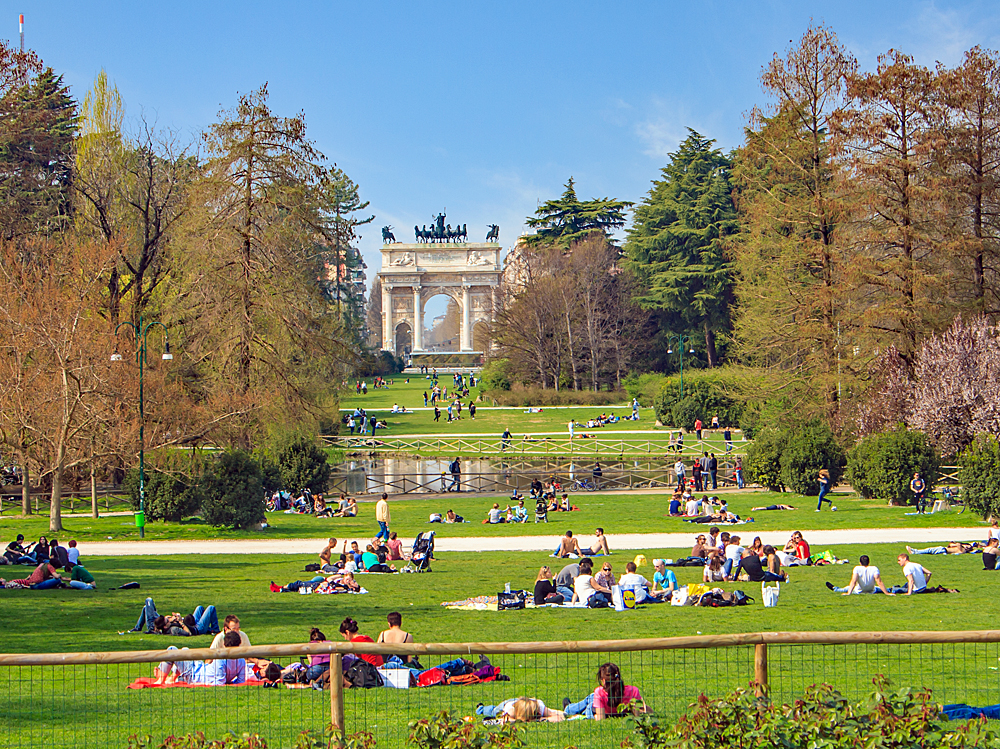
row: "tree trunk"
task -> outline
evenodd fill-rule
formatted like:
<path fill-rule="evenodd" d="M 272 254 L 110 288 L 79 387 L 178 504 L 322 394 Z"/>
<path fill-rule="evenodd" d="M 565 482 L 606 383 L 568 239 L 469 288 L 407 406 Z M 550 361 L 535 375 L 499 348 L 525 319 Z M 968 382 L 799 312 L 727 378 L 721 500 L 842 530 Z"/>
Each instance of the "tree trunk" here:
<path fill-rule="evenodd" d="M 98 518 L 99 516 L 96 474 L 95 467 L 91 465 L 90 482 L 91 502 L 92 518 Z"/>
<path fill-rule="evenodd" d="M 27 456 L 22 454 L 22 515 L 28 516 L 32 514 L 31 502 L 31 494 L 30 471 Z"/>
<path fill-rule="evenodd" d="M 52 483 L 50 507 L 50 519 L 49 532 L 59 532 L 63 530 L 61 522 L 61 505 L 63 477 L 61 468 L 57 466 L 53 471 L 52 476 Z"/>
<path fill-rule="evenodd" d="M 709 368 L 713 368 L 717 366 L 717 356 L 715 342 L 715 335 L 707 320 L 704 323 L 704 327 L 707 359 Z"/>

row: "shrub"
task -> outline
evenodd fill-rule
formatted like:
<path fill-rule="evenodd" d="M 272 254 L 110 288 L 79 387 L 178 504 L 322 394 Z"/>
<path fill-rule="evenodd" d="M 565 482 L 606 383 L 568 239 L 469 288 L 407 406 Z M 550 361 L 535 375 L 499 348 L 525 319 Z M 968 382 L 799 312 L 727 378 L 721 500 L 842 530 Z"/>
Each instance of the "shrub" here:
<path fill-rule="evenodd" d="M 298 493 L 307 487 L 313 494 L 326 492 L 331 469 L 326 452 L 316 444 L 316 440 L 301 433 L 281 438 L 268 452 L 277 468 L 281 483 L 281 487 Z"/>
<path fill-rule="evenodd" d="M 145 471 L 145 498 L 144 509 L 147 519 L 156 520 L 179 521 L 185 517 L 197 514 L 201 506 L 201 496 L 198 486 L 191 483 L 189 479 L 176 474 L 169 474 L 147 467 Z M 123 485 L 133 510 L 138 511 L 140 506 L 139 468 L 134 468 L 127 472 Z"/>
<path fill-rule="evenodd" d="M 718 415 L 722 426 L 733 426 L 738 424 L 743 405 L 723 389 L 728 381 L 724 375 L 710 372 L 688 375 L 684 383 L 684 396 L 681 397 L 680 376 L 672 376 L 666 379 L 661 386 L 653 403 L 657 418 L 663 423 L 690 430 L 693 426 L 696 419 L 701 419 L 706 426 L 710 423 L 713 416 Z"/>
<path fill-rule="evenodd" d="M 483 367 L 478 380 L 481 391 L 509 391 L 512 386 L 512 377 L 510 371 L 510 363 L 508 359 L 495 359 L 490 361 Z"/>
<path fill-rule="evenodd" d="M 1000 444 L 996 436 L 983 434 L 978 436 L 971 445 L 962 452 L 959 457 L 960 468 L 958 475 L 962 488 L 962 495 L 969 507 L 984 517 L 991 516 L 996 517 L 1000 516 Z"/>
<path fill-rule="evenodd" d="M 756 437 L 754 441 L 748 448 L 744 468 L 746 479 L 749 483 L 756 483 L 772 491 L 784 491 L 780 459 L 789 436 L 785 431 L 773 428 L 764 428 Z"/>
<path fill-rule="evenodd" d="M 821 469 L 827 469 L 830 474 L 830 487 L 835 486 L 841 477 L 846 460 L 844 452 L 826 423 L 816 421 L 790 431 L 780 457 L 782 483 L 794 492 L 805 495 L 817 495 L 819 490 L 817 475 Z"/>
<path fill-rule="evenodd" d="M 983 721 L 947 722 L 941 718 L 940 707 L 932 699 L 930 691 L 907 688 L 892 692 L 888 679 L 881 676 L 874 678 L 875 691 L 865 700 L 853 704 L 827 683 L 806 687 L 804 696 L 791 705 L 777 705 L 749 690 L 737 690 L 723 699 L 711 700 L 702 694 L 690 711 L 671 728 L 661 728 L 652 717 L 640 716 L 630 719 L 634 724 L 633 736 L 621 745 L 648 749 L 655 747 L 718 748 L 751 746 L 796 749 L 853 749 L 857 747 L 878 747 L 882 749 L 916 749 L 924 747 L 975 747 L 993 749 L 1000 747 L 1000 737 Z"/>
<path fill-rule="evenodd" d="M 261 469 L 249 453 L 241 450 L 232 450 L 221 453 L 201 479 L 202 497 L 202 516 L 206 522 L 217 527 L 227 527 L 235 529 L 246 529 L 255 526 L 264 516 L 265 509 Z"/>
<path fill-rule="evenodd" d="M 498 749 L 512 749 L 525 746 L 523 738 L 524 729 L 514 724 L 507 724 L 496 730 L 491 730 L 483 726 L 479 720 L 467 721 L 460 718 L 453 718 L 447 711 L 443 711 L 431 719 L 415 720 L 408 723 L 410 733 L 408 744 L 419 749 L 452 749 L 496 747 Z"/>
<path fill-rule="evenodd" d="M 913 473 L 920 472 L 930 490 L 937 478 L 939 461 L 925 434 L 919 431 L 907 429 L 900 424 L 895 430 L 872 434 L 861 439 L 848 453 L 847 476 L 853 488 L 866 498 L 875 498 L 895 504 L 907 504 L 912 497 L 909 486 Z"/>
<path fill-rule="evenodd" d="M 510 391 L 487 391 L 486 396 L 495 400 L 501 406 L 547 406 L 580 405 L 605 406 L 613 404 L 623 404 L 626 396 L 622 391 L 583 391 L 544 389 L 537 387 L 529 387 L 514 385 Z"/>

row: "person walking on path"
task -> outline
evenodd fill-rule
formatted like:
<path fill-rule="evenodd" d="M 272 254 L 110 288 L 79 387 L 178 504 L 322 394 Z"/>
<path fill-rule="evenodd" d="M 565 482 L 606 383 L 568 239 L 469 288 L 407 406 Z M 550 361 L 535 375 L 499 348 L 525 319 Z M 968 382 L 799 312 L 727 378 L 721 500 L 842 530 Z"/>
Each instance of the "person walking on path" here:
<path fill-rule="evenodd" d="M 391 521 L 391 517 L 387 499 L 387 494 L 383 493 L 376 505 L 376 519 L 378 523 L 379 530 L 375 537 L 376 539 L 380 539 L 384 537 L 385 542 L 390 539 L 389 524 Z"/>
<path fill-rule="evenodd" d="M 832 500 L 826 499 L 826 496 L 831 487 L 830 475 L 828 469 L 821 469 L 818 476 L 819 490 L 818 502 L 816 511 L 819 512 L 822 508 L 822 503 L 825 501 L 832 505 Z"/>
<path fill-rule="evenodd" d="M 452 479 L 450 486 L 448 487 L 448 491 L 461 491 L 460 480 L 461 466 L 459 457 L 456 457 L 453 462 L 449 465 L 449 469 Z"/>
<path fill-rule="evenodd" d="M 571 443 L 574 437 L 575 420 L 571 419 L 568 423 L 568 428 L 569 436 Z"/>

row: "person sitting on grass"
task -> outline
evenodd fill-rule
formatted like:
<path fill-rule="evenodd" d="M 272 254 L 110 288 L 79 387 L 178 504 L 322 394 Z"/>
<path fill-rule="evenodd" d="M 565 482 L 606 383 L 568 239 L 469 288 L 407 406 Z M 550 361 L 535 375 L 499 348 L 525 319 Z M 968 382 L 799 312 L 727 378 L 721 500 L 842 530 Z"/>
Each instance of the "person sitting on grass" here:
<path fill-rule="evenodd" d="M 926 592 L 929 581 L 932 573 L 918 564 L 910 560 L 908 554 L 900 554 L 897 558 L 897 562 L 902 569 L 906 581 L 906 585 L 896 586 L 890 590 L 895 593 L 907 595 L 917 594 Z"/>
<path fill-rule="evenodd" d="M 388 573 L 397 571 L 395 566 L 386 564 L 381 562 L 373 546 L 370 544 L 366 546 L 366 550 L 362 555 L 362 562 L 364 569 L 370 572 L 375 572 Z"/>
<path fill-rule="evenodd" d="M 513 522 L 522 523 L 527 521 L 527 511 L 524 505 L 524 500 L 519 498 L 517 506 L 513 507 Z"/>
<path fill-rule="evenodd" d="M 652 593 L 665 600 L 669 600 L 678 587 L 677 578 L 673 571 L 666 568 L 666 563 L 664 559 L 653 559 L 654 571 L 654 582 Z"/>
<path fill-rule="evenodd" d="M 387 559 L 391 561 L 403 560 L 402 547 L 402 541 L 397 537 L 397 533 L 394 531 L 390 533 L 390 538 L 386 545 L 388 552 Z"/>
<path fill-rule="evenodd" d="M 216 634 L 210 646 L 212 648 L 221 648 L 224 644 L 224 639 L 227 633 L 231 632 L 235 632 L 239 635 L 241 647 L 249 647 L 251 644 L 249 637 L 241 630 L 239 618 L 235 615 L 227 615 L 224 620 L 223 627 L 223 631 Z"/>
<path fill-rule="evenodd" d="M 503 512 L 499 507 L 498 503 L 494 503 L 487 513 L 487 518 L 485 522 L 488 524 L 500 524 L 505 523 L 505 518 Z"/>
<path fill-rule="evenodd" d="M 557 589 L 552 581 L 553 573 L 548 565 L 543 565 L 540 569 L 536 578 L 533 591 L 535 605 L 540 606 L 546 604 L 560 604 L 564 602 L 565 598 Z"/>
<path fill-rule="evenodd" d="M 331 565 L 331 555 L 336 550 L 337 538 L 330 537 L 326 545 L 319 554 L 320 567 L 324 569 Z"/>
<path fill-rule="evenodd" d="M 726 581 L 726 576 L 723 567 L 723 560 L 721 555 L 717 555 L 712 557 L 707 565 L 703 567 L 703 583 L 708 584 Z"/>
<path fill-rule="evenodd" d="M 611 601 L 611 589 L 600 584 L 592 574 L 593 564 L 590 559 L 582 559 L 579 568 L 579 574 L 574 581 L 574 601 L 579 601 L 590 607 L 594 607 L 595 602 L 608 606 Z"/>
<path fill-rule="evenodd" d="M 580 565 L 576 563 L 572 563 L 565 566 L 555 578 L 555 583 L 557 591 L 563 596 L 565 601 L 571 601 L 574 595 L 573 591 L 573 587 L 575 579 L 580 573 Z"/>
<path fill-rule="evenodd" d="M 787 510 L 793 510 L 797 509 L 793 506 L 785 504 L 772 504 L 774 505 L 763 506 L 759 506 L 751 508 L 751 511 L 764 511 Z"/>
<path fill-rule="evenodd" d="M 566 717 L 581 715 L 588 719 L 601 720 L 607 717 L 616 717 L 626 714 L 650 712 L 638 688 L 624 685 L 619 668 L 615 663 L 607 662 L 600 666 L 597 673 L 597 688 L 581 701 L 572 704 L 568 697 L 563 700 L 564 713 Z M 636 703 L 629 709 L 624 709 L 632 702 Z"/>
<path fill-rule="evenodd" d="M 637 573 L 637 565 L 632 561 L 628 561 L 625 566 L 626 573 L 619 578 L 618 584 L 623 589 L 630 589 L 634 591 L 636 604 L 642 604 L 657 603 L 661 602 L 662 592 L 658 593 L 651 593 L 654 585 L 643 576 Z"/>
<path fill-rule="evenodd" d="M 503 722 L 530 722 L 535 721 L 558 722 L 565 720 L 565 714 L 561 711 L 546 707 L 542 701 L 534 698 L 520 697 L 506 700 L 496 705 L 484 705 L 480 702 L 475 709 L 476 715 L 488 720 L 497 719 Z"/>
<path fill-rule="evenodd" d="M 982 556 L 984 570 L 996 570 L 1000 569 L 1000 563 L 997 559 L 998 555 L 998 549 L 1000 549 L 1000 539 L 994 538 L 990 538 L 986 546 L 983 551 Z"/>
<path fill-rule="evenodd" d="M 860 555 L 859 560 L 859 565 L 853 569 L 851 580 L 846 588 L 836 587 L 827 580 L 826 587 L 830 590 L 844 595 L 881 592 L 888 595 L 896 595 L 887 589 L 881 579 L 879 568 L 871 565 L 868 555 Z"/>
<path fill-rule="evenodd" d="M 684 508 L 685 510 L 682 500 L 682 495 L 679 491 L 675 491 L 669 504 L 668 514 L 672 517 L 679 517 L 685 515 Z"/>
<path fill-rule="evenodd" d="M 28 588 L 34 590 L 44 590 L 63 586 L 63 581 L 56 568 L 46 559 L 42 563 L 38 564 L 33 572 L 26 578 L 6 581 L 3 587 L 10 588 Z"/>
<path fill-rule="evenodd" d="M 95 590 L 96 586 L 95 579 L 91 573 L 81 564 L 74 564 L 71 570 L 71 579 L 67 582 L 71 588 L 83 590 Z"/>
<path fill-rule="evenodd" d="M 738 581 L 741 571 L 746 572 L 750 582 L 762 582 L 779 581 L 783 582 L 787 581 L 787 576 L 783 573 L 776 574 L 772 572 L 764 570 L 758 553 L 752 548 L 747 548 L 743 553 L 735 569 L 732 573 L 729 579 L 732 581 Z"/>
<path fill-rule="evenodd" d="M 572 530 L 568 530 L 565 535 L 560 540 L 560 544 L 556 551 L 556 556 L 560 558 L 567 558 L 573 555 L 578 556 L 585 556 L 581 550 L 578 539 L 574 538 Z"/>
<path fill-rule="evenodd" d="M 412 634 L 401 629 L 402 615 L 398 612 L 392 612 L 386 615 L 389 629 L 381 631 L 376 641 L 377 643 L 396 644 L 414 643 Z M 406 663 L 411 662 L 411 655 L 398 656 Z"/>
<path fill-rule="evenodd" d="M 341 499 L 338 507 L 338 511 L 332 515 L 334 517 L 356 517 L 358 509 L 357 500 L 353 497 L 345 497 L 341 494 Z"/>
<path fill-rule="evenodd" d="M 595 575 L 595 580 L 604 587 L 610 589 L 616 584 L 615 577 L 612 570 L 612 566 L 609 562 L 605 562 L 602 566 L 602 570 Z"/>

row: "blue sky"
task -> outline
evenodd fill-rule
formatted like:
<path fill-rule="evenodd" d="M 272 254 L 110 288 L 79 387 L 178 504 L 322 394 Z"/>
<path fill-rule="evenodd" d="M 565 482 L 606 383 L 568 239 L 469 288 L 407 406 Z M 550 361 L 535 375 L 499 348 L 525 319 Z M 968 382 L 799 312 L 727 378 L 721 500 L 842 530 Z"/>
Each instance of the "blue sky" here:
<path fill-rule="evenodd" d="M 272 106 L 279 113 L 305 112 L 310 133 L 322 151 L 357 181 L 377 218 L 360 240 L 372 276 L 377 269 L 381 226 L 391 223 L 399 240 L 412 241 L 412 225 L 429 223 L 435 213 L 446 208 L 450 224 L 467 223 L 471 239 L 483 240 L 489 222 L 501 225 L 501 242 L 509 248 L 538 203 L 558 195 L 570 174 L 576 178 L 579 196 L 640 200 L 689 126 L 717 140 L 725 150 L 738 145 L 749 109 L 762 101 L 758 78 L 761 67 L 800 36 L 812 19 L 829 24 L 866 69 L 872 67 L 878 54 L 897 47 L 925 65 L 958 63 L 971 45 L 1000 48 L 1000 3 L 994 2 L 596 2 L 300 2 L 283 4 L 246 1 L 130 3 L 0 0 L 0 37 L 17 43 L 17 13 L 25 13 L 27 44 L 65 77 L 80 100 L 102 67 L 119 87 L 131 117 L 144 115 L 193 139 L 242 93 L 268 81 Z"/>

